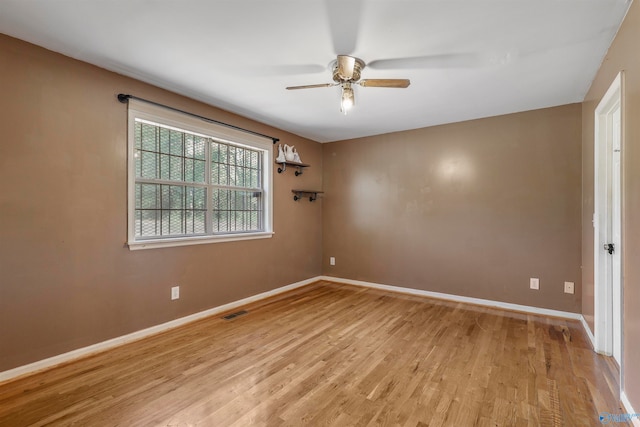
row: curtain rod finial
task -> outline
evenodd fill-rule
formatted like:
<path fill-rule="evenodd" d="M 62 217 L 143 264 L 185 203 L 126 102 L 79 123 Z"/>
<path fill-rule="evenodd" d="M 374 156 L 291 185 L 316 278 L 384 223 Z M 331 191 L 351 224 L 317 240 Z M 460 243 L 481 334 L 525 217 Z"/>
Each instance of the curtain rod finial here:
<path fill-rule="evenodd" d="M 131 96 L 132 95 L 124 94 L 121 93 L 117 95 L 118 100 L 122 103 L 126 103 L 129 99 Z"/>

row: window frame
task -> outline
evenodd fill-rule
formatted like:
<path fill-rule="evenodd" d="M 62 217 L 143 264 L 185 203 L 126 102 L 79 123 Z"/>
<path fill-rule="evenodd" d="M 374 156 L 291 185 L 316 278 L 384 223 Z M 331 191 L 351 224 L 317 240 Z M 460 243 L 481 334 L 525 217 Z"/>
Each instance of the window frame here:
<path fill-rule="evenodd" d="M 146 249 L 203 244 L 271 238 L 273 234 L 273 177 L 272 140 L 230 128 L 145 102 L 130 99 L 128 109 L 127 146 L 127 169 L 128 181 L 127 224 L 128 234 L 127 243 L 130 250 Z M 144 120 L 209 137 L 223 143 L 258 150 L 262 156 L 262 176 L 263 230 L 259 231 L 219 233 L 214 234 L 208 229 L 208 234 L 202 235 L 167 237 L 135 237 L 135 197 L 136 175 L 135 142 L 135 127 L 136 119 Z M 210 193 L 207 189 L 207 217 L 212 213 Z M 213 187 L 208 176 L 207 178 L 207 188 Z M 183 185 L 184 181 L 176 181 L 176 185 Z M 207 164 L 206 171 L 210 170 L 211 165 Z M 210 163 L 211 159 L 207 157 L 206 162 Z"/>

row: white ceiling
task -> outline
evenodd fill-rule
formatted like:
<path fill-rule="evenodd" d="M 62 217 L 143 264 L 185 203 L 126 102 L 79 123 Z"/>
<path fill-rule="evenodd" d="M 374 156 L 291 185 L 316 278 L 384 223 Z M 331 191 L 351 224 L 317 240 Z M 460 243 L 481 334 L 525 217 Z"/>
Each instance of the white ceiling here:
<path fill-rule="evenodd" d="M 332 141 L 448 123 L 582 101 L 629 6 L 629 0 L 185 0 L 0 0 L 0 32 L 156 85 L 320 142 Z M 337 54 L 352 54 L 368 63 L 374 60 L 417 57 L 420 68 L 364 69 L 362 78 L 410 78 L 411 86 L 405 89 L 355 87 L 356 107 L 346 116 L 339 112 L 339 89 L 335 87 L 287 91 L 286 86 L 331 82 L 329 65 Z"/>

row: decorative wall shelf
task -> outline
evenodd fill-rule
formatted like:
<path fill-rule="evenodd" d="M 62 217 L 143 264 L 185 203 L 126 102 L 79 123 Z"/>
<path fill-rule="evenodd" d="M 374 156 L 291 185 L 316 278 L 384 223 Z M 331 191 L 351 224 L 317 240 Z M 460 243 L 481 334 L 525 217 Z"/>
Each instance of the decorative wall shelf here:
<path fill-rule="evenodd" d="M 294 193 L 294 198 L 293 196 L 294 201 L 297 201 L 303 198 L 304 196 L 309 195 L 309 201 L 312 202 L 316 200 L 317 199 L 317 195 L 320 194 L 324 193 L 323 191 L 305 190 L 295 189 L 291 189 L 292 193 Z"/>
<path fill-rule="evenodd" d="M 309 167 L 311 165 L 302 163 L 286 161 L 284 162 L 275 162 L 280 165 L 282 165 L 277 169 L 278 173 L 281 173 L 285 171 L 287 166 L 289 166 L 297 168 L 298 169 L 294 172 L 296 176 L 301 175 L 303 172 L 303 168 Z"/>

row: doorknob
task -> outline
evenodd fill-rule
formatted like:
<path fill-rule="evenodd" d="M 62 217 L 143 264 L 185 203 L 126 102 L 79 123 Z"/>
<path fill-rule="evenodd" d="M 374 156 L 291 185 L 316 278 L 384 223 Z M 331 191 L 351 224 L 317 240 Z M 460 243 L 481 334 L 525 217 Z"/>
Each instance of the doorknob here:
<path fill-rule="evenodd" d="M 612 243 L 606 243 L 608 244 L 604 244 L 604 248 L 609 254 L 613 254 L 614 250 L 614 244 Z"/>

